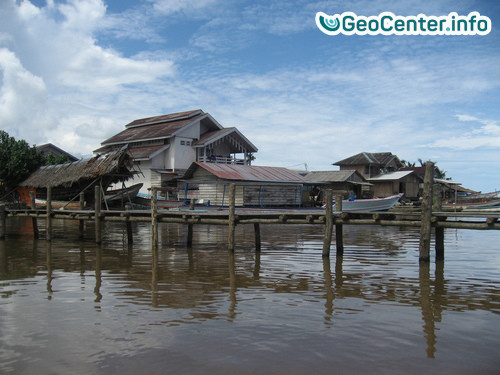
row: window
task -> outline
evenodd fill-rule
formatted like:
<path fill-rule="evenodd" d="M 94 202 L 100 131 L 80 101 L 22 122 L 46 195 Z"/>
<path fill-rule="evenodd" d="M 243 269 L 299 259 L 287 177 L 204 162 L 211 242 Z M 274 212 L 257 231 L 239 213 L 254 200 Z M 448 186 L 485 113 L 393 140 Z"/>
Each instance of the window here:
<path fill-rule="evenodd" d="M 181 145 L 185 145 L 185 141 L 181 140 L 180 143 Z"/>

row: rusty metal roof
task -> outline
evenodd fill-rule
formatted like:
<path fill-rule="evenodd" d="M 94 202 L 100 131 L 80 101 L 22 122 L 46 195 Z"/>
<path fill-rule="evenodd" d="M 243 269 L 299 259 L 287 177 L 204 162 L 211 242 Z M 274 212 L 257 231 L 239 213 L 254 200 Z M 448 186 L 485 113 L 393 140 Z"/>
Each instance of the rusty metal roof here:
<path fill-rule="evenodd" d="M 136 120 L 128 125 L 134 124 L 135 125 L 127 128 L 121 132 L 106 140 L 101 144 L 104 145 L 118 143 L 123 143 L 160 138 L 166 138 L 172 136 L 177 131 L 196 120 L 206 115 L 204 112 L 199 112 L 193 116 L 189 117 L 184 116 L 180 117 L 169 118 L 152 122 L 145 122 L 141 123 L 139 122 L 154 118 Z M 156 120 L 171 115 L 161 116 L 155 117 Z"/>
<path fill-rule="evenodd" d="M 135 120 L 125 126 L 127 128 L 135 126 L 140 126 L 148 124 L 158 123 L 162 122 L 162 123 L 170 121 L 185 119 L 190 118 L 196 115 L 204 113 L 201 109 L 187 111 L 151 117 L 140 119 Z"/>
<path fill-rule="evenodd" d="M 161 152 L 169 148 L 170 145 L 159 145 L 157 146 L 144 147 L 136 148 L 132 148 L 128 150 L 129 154 L 131 155 L 134 160 L 145 159 L 149 159 L 155 156 L 160 152 Z"/>
<path fill-rule="evenodd" d="M 362 182 L 366 181 L 364 177 L 355 170 L 336 170 L 332 171 L 314 171 L 310 172 L 304 176 L 305 179 L 312 182 L 348 182 L 357 181 Z"/>
<path fill-rule="evenodd" d="M 202 168 L 221 179 L 228 180 L 259 182 L 275 182 L 299 183 L 301 184 L 307 181 L 302 176 L 297 173 L 286 168 L 280 167 L 257 166 L 237 165 L 213 163 L 207 163 L 195 162 L 190 167 L 183 178 L 192 178 L 194 171 L 198 168 Z"/>
<path fill-rule="evenodd" d="M 232 136 L 242 144 L 244 145 L 248 152 L 256 152 L 258 151 L 257 147 L 252 144 L 236 127 L 228 127 L 230 128 L 225 128 L 214 131 L 208 132 L 202 135 L 198 141 L 193 142 L 193 147 L 203 147 L 223 138 L 228 136 Z M 228 143 L 234 147 L 234 149 L 229 152 L 240 152 L 233 144 Z"/>

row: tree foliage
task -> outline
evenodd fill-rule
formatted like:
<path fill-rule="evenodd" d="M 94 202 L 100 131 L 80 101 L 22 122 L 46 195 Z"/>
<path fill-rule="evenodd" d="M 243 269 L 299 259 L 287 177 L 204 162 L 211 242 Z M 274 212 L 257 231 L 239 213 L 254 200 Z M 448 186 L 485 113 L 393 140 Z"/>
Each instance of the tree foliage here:
<path fill-rule="evenodd" d="M 4 181 L 6 190 L 10 190 L 14 188 L 40 166 L 43 164 L 44 158 L 34 146 L 30 146 L 25 140 L 17 140 L 9 135 L 6 131 L 0 130 L 0 179 Z"/>
<path fill-rule="evenodd" d="M 44 156 L 44 165 L 51 165 L 62 164 L 67 163 L 72 161 L 69 158 L 66 154 L 61 154 L 58 156 L 56 156 L 52 153 L 48 153 L 48 154 Z"/>

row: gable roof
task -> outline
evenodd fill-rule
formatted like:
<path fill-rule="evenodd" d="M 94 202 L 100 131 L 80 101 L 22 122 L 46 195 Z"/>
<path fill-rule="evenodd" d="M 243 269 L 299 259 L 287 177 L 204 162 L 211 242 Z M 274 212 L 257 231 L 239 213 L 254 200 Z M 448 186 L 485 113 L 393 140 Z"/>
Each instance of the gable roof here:
<path fill-rule="evenodd" d="M 108 139 L 101 143 L 103 145 L 117 144 L 138 141 L 162 138 L 167 138 L 175 134 L 176 132 L 197 120 L 200 120 L 205 117 L 212 117 L 200 110 L 195 110 L 193 111 L 189 111 L 135 120 L 126 125 L 126 129 Z"/>
<path fill-rule="evenodd" d="M 217 130 L 203 134 L 199 140 L 192 143 L 192 147 L 203 147 L 210 144 L 215 142 L 218 140 L 230 135 L 233 135 L 239 140 L 246 145 L 248 152 L 256 152 L 258 151 L 257 147 L 252 144 L 236 127 L 228 127 L 230 128 L 225 128 Z"/>
<path fill-rule="evenodd" d="M 154 157 L 163 151 L 167 150 L 170 146 L 170 145 L 166 144 L 168 145 L 162 145 L 145 147 L 133 148 L 128 149 L 129 154 L 131 155 L 134 160 L 148 160 Z"/>
<path fill-rule="evenodd" d="M 397 164 L 402 165 L 398 157 L 390 152 L 370 153 L 366 152 L 362 152 L 357 154 L 343 160 L 333 163 L 333 165 L 343 166 L 354 165 L 377 165 L 383 167 L 389 165 L 389 163 L 395 160 Z"/>
<path fill-rule="evenodd" d="M 58 156 L 62 154 L 66 155 L 71 162 L 75 161 L 79 160 L 79 159 L 60 148 L 51 143 L 40 145 L 35 147 L 40 153 L 41 151 L 44 155 L 48 155 L 50 153 L 55 154 L 53 155 Z"/>
<path fill-rule="evenodd" d="M 355 175 L 362 181 L 366 181 L 364 177 L 360 173 L 355 170 L 335 170 L 333 171 L 312 171 L 305 175 L 304 178 L 309 181 L 316 182 L 344 182 L 349 181 L 349 179 Z"/>
<path fill-rule="evenodd" d="M 187 170 L 183 178 L 191 178 L 197 168 L 202 168 L 220 179 L 227 180 L 232 180 L 258 182 L 277 182 L 300 183 L 306 182 L 306 180 L 299 174 L 286 168 L 280 167 L 257 166 L 208 163 L 195 162 Z"/>

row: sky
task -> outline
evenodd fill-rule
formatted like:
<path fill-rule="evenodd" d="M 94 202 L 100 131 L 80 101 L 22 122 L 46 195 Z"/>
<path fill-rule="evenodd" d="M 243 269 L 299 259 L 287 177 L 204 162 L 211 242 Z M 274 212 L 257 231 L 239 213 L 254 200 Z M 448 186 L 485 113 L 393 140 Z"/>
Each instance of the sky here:
<path fill-rule="evenodd" d="M 38 145 L 50 142 L 78 157 L 90 156 L 102 141 L 124 129 L 124 125 L 136 119 L 201 108 L 225 127 L 235 126 L 259 149 L 254 164 L 313 170 L 336 170 L 332 164 L 360 152 L 390 152 L 409 162 L 432 160 L 447 176 L 471 189 L 486 192 L 500 189 L 500 2 L 485 0 L 439 0 L 426 2 L 411 0 L 304 1 L 155 0 L 0 0 L 0 128 L 16 138 Z M 491 19 L 492 29 L 488 35 L 446 36 L 400 35 L 325 35 L 315 24 L 316 13 L 339 14 L 347 11 L 366 16 L 375 16 L 387 11 L 402 16 L 446 16 L 452 11 L 465 16 L 474 10 Z"/>

